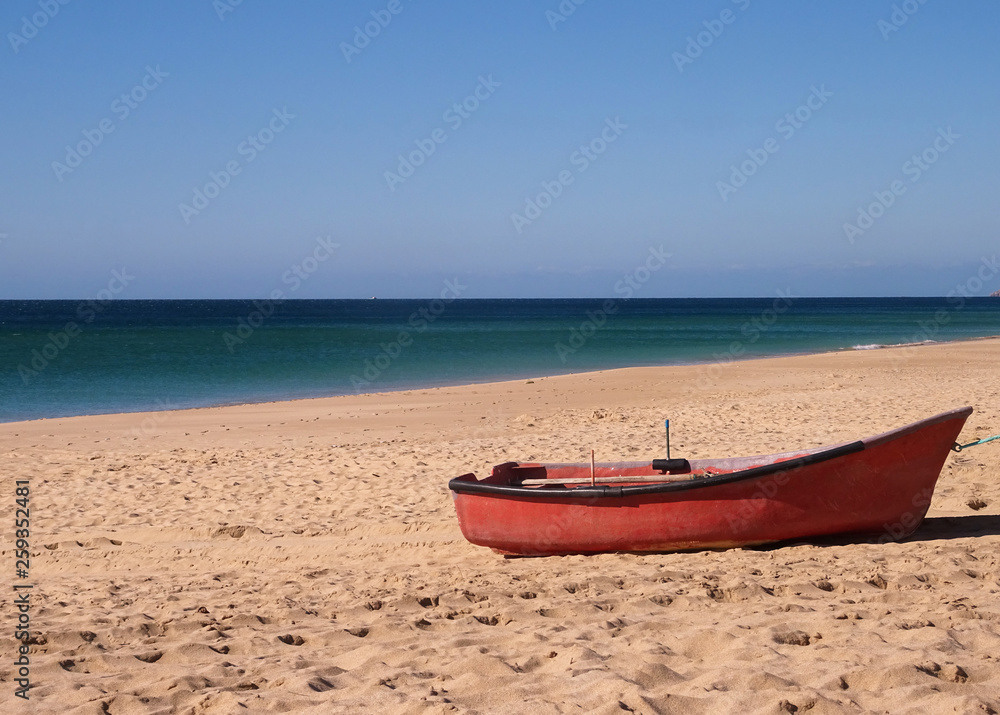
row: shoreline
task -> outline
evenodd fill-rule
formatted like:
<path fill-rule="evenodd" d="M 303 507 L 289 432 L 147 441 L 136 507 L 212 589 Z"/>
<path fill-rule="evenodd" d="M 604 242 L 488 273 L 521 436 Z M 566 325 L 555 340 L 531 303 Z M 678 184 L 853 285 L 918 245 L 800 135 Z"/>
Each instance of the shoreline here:
<path fill-rule="evenodd" d="M 131 449 L 136 444 L 212 447 L 250 447 L 256 444 L 355 444 L 373 440 L 433 439 L 460 426 L 476 430 L 489 424 L 495 437 L 507 428 L 519 433 L 537 415 L 561 409 L 615 413 L 636 410 L 647 413 L 650 399 L 666 401 L 662 411 L 673 420 L 677 417 L 675 404 L 697 405 L 715 394 L 754 394 L 747 386 L 763 380 L 784 391 L 791 384 L 774 376 L 794 375 L 794 383 L 809 386 L 844 369 L 861 381 L 867 371 L 893 372 L 901 385 L 919 378 L 924 363 L 955 360 L 940 354 L 1000 352 L 1000 338 L 995 337 L 871 350 L 851 350 L 684 365 L 627 367 L 550 376 L 417 389 L 145 412 L 123 412 L 0 423 L 0 449 L 18 450 L 20 441 L 30 438 L 36 446 L 58 447 L 68 438 L 74 445 L 87 440 L 117 449 Z M 907 395 L 901 388 L 896 397 L 902 414 L 909 412 Z M 927 415 L 911 411 L 913 419 L 883 424 L 887 430 Z M 760 453 L 781 451 L 794 445 L 780 445 Z M 944 404 L 930 414 L 963 405 Z M 649 424 L 663 424 L 659 414 Z"/>
<path fill-rule="evenodd" d="M 268 405 L 292 404 L 317 400 L 329 400 L 356 397 L 389 396 L 404 393 L 467 387 L 511 384 L 526 380 L 542 380 L 562 377 L 583 376 L 618 371 L 642 369 L 662 369 L 684 367 L 708 369 L 716 366 L 725 367 L 730 365 L 768 360 L 778 360 L 817 356 L 900 350 L 925 347 L 944 346 L 980 341 L 1000 340 L 1000 335 L 976 336 L 944 341 L 929 340 L 896 344 L 875 344 L 815 352 L 809 351 L 747 357 L 734 357 L 729 360 L 718 360 L 656 364 L 642 364 L 572 372 L 539 374 L 533 373 L 507 379 L 490 379 L 470 382 L 466 381 L 426 386 L 402 386 L 398 388 L 372 392 L 359 392 L 256 401 L 229 402 L 172 409 L 146 410 L 91 413 L 36 418 L 24 420 L 0 421 L 0 431 L 6 426 L 85 418 L 95 418 L 117 416 L 138 416 L 180 412 L 224 409 Z"/>

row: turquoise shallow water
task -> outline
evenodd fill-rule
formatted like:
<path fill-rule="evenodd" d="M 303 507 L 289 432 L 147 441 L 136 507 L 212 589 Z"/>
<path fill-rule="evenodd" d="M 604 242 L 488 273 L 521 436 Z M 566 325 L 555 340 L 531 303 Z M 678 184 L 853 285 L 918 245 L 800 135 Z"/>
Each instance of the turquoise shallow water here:
<path fill-rule="evenodd" d="M 626 366 L 726 362 L 736 359 L 1000 335 L 1000 300 L 988 298 L 776 299 L 497 300 L 432 301 L 424 300 L 339 300 L 287 301 L 276 305 L 250 301 L 0 301 L 0 421 L 227 404 L 378 391 L 555 374 Z"/>

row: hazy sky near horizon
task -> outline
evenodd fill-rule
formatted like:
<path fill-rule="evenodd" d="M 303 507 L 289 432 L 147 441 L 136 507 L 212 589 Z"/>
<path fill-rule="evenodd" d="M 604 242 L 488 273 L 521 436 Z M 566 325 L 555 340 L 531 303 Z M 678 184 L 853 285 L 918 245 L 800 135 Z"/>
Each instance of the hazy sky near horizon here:
<path fill-rule="evenodd" d="M 786 288 L 799 295 L 944 295 L 997 255 L 1000 88 L 1000 7 L 994 2 L 847 0 L 802 3 L 729 0 L 689 2 L 368 0 L 364 1 L 188 0 L 183 3 L 62 0 L 8 0 L 0 9 L 0 91 L 5 98 L 0 159 L 0 298 L 87 298 L 110 286 L 120 298 L 264 297 L 276 290 L 291 298 L 421 297 L 439 294 L 445 279 L 460 279 L 466 297 L 613 296 L 616 282 L 641 270 L 653 250 L 670 255 L 635 294 L 641 297 L 769 295 Z M 1000 276 L 991 276 L 980 292 L 1000 290 Z"/>

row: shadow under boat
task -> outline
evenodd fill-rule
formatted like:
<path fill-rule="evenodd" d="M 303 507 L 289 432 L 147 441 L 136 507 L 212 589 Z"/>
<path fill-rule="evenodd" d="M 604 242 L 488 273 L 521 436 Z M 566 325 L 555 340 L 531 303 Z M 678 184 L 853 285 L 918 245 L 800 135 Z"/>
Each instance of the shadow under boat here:
<path fill-rule="evenodd" d="M 831 546 L 844 546 L 856 544 L 912 543 L 1000 535 L 1000 515 L 977 515 L 926 517 L 914 533 L 902 539 L 894 539 L 886 534 L 842 534 L 780 542 L 744 547 L 749 550 L 770 551 L 796 545 Z"/>
<path fill-rule="evenodd" d="M 925 518 L 916 531 L 904 541 L 929 541 L 973 537 L 996 535 L 1000 534 L 1000 515 L 967 515 L 963 516 L 935 517 Z"/>

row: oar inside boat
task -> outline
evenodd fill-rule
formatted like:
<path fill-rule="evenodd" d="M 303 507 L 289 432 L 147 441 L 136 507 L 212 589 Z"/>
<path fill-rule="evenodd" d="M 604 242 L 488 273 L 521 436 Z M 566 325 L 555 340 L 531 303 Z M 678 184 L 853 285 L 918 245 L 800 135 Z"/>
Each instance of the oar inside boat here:
<path fill-rule="evenodd" d="M 596 477 L 592 452 L 591 471 L 588 477 L 539 478 L 533 477 L 518 478 L 517 483 L 523 486 L 538 486 L 577 485 L 588 484 L 592 486 L 599 484 L 610 484 L 656 482 L 660 483 L 686 481 L 706 477 L 711 475 L 704 472 L 692 473 L 690 463 L 685 459 L 660 459 L 652 460 L 651 468 L 660 474 L 626 475 L 616 474 Z M 533 472 L 540 471 L 534 467 Z"/>
<path fill-rule="evenodd" d="M 666 475 L 618 475 L 592 478 L 588 477 L 576 477 L 541 479 L 524 479 L 518 483 L 523 486 L 587 485 L 612 484 L 645 483 L 647 482 L 660 483 L 689 481 L 710 476 L 703 473 L 688 473 L 690 474 Z"/>

